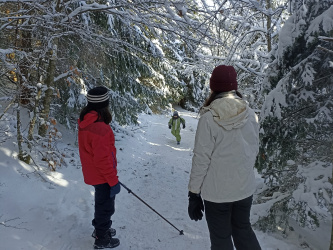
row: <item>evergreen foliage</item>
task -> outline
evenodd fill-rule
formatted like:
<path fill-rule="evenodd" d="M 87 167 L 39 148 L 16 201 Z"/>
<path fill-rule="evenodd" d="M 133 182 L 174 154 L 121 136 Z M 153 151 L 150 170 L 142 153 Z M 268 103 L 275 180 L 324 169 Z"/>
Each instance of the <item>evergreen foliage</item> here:
<path fill-rule="evenodd" d="M 40 126 L 45 126 L 49 117 L 56 117 L 61 123 L 65 123 L 71 128 L 75 127 L 77 114 L 85 104 L 84 95 L 87 90 L 97 85 L 106 85 L 110 90 L 112 99 L 111 106 L 115 121 L 121 124 L 135 123 L 137 114 L 143 111 L 147 112 L 163 110 L 168 103 L 178 102 L 186 95 L 191 96 L 184 87 L 183 73 L 174 69 L 177 65 L 182 63 L 181 52 L 186 50 L 186 56 L 190 58 L 197 45 L 206 40 L 204 31 L 205 27 L 196 15 L 197 7 L 191 1 L 181 4 L 175 4 L 162 1 L 151 4 L 142 2 L 135 4 L 124 1 L 82 1 L 78 2 L 64 1 L 52 1 L 41 4 L 33 1 L 17 4 L 3 1 L 0 6 L 2 15 L 1 22 L 1 31 L 6 39 L 1 42 L 1 57 L 3 63 L 1 69 L 3 81 L 15 84 L 18 78 L 22 89 L 28 89 L 25 104 L 37 105 L 35 116 Z M 37 99 L 44 101 L 32 103 L 37 95 L 37 86 L 39 82 L 43 84 L 41 96 Z M 6 56 L 14 55 L 16 61 L 7 60 Z M 51 103 L 50 110 L 46 109 L 45 103 Z M 196 100 L 194 95 L 193 102 L 200 102 L 203 98 Z M 17 63 L 24 64 L 23 66 L 17 67 Z M 15 35 L 18 30 L 19 36 Z"/>
<path fill-rule="evenodd" d="M 273 231 L 279 228 L 286 234 L 289 229 L 289 221 L 291 217 L 302 226 L 314 229 L 319 226 L 320 222 L 327 219 L 325 215 L 332 201 L 332 185 L 330 181 L 332 170 L 331 152 L 333 133 L 333 122 L 332 118 L 333 104 L 333 80 L 332 53 L 327 51 L 332 50 L 333 44 L 317 38 L 321 36 L 331 36 L 333 31 L 333 22 L 330 18 L 333 14 L 332 1 L 321 1 L 309 0 L 298 6 L 299 1 L 294 1 L 294 5 L 299 7 L 289 19 L 279 35 L 292 38 L 288 44 L 280 42 L 275 54 L 275 59 L 269 66 L 266 88 L 268 94 L 261 112 L 261 146 L 257 164 L 258 171 L 264 175 L 267 188 L 260 194 L 257 202 L 262 203 L 269 200 L 271 204 L 270 210 L 256 223 L 261 229 Z"/>

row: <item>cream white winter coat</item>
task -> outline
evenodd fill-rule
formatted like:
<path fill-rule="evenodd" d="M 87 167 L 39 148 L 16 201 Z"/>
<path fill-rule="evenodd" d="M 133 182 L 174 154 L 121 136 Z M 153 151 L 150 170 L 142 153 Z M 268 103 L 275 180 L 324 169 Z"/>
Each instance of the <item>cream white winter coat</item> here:
<path fill-rule="evenodd" d="M 243 199 L 252 195 L 255 190 L 255 185 L 254 164 L 259 148 L 259 128 L 258 119 L 254 111 L 248 106 L 246 102 L 239 98 L 234 91 L 223 93 L 223 97 L 214 100 L 209 106 L 202 109 L 196 133 L 195 142 L 193 153 L 191 174 L 188 187 L 190 192 L 197 193 L 201 193 L 202 199 L 213 202 L 231 202 Z"/>

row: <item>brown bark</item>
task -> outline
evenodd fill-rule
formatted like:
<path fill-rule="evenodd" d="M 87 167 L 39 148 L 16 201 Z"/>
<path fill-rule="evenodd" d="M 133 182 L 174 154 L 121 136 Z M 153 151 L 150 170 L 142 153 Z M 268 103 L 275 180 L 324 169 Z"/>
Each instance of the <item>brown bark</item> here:
<path fill-rule="evenodd" d="M 55 39 L 54 44 L 54 48 L 49 52 L 50 56 L 49 63 L 47 71 L 47 77 L 45 81 L 46 87 L 47 85 L 47 89 L 45 92 L 43 103 L 43 109 L 41 112 L 40 116 L 43 120 L 42 124 L 39 127 L 38 134 L 43 137 L 47 136 L 46 135 L 47 129 L 48 128 L 47 124 L 49 116 L 51 101 L 52 103 L 53 89 L 54 81 L 56 65 L 57 39 Z"/>
<path fill-rule="evenodd" d="M 269 53 L 272 49 L 272 45 L 271 30 L 270 31 L 272 23 L 271 16 L 269 15 L 267 15 L 267 32 L 266 36 L 267 42 L 267 49 Z M 270 9 L 271 7 L 271 0 L 267 0 L 267 9 Z"/>

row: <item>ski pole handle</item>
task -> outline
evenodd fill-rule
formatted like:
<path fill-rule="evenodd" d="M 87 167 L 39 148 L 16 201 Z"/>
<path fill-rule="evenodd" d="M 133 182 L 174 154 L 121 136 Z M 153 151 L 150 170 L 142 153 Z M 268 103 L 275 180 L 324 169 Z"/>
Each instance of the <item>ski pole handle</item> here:
<path fill-rule="evenodd" d="M 128 192 L 128 193 L 132 193 L 132 192 L 129 188 L 119 181 L 119 184 L 125 188 Z"/>

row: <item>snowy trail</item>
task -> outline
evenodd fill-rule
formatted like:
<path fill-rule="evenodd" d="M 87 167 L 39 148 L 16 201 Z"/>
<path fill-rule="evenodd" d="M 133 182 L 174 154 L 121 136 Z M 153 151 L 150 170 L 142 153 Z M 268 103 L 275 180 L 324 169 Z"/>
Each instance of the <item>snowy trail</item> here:
<path fill-rule="evenodd" d="M 176 141 L 167 126 L 170 117 L 161 115 L 149 117 L 146 122 L 140 125 L 142 128 L 135 140 L 131 143 L 127 143 L 119 157 L 119 178 L 134 192 L 179 229 L 185 231 L 182 237 L 175 229 L 131 194 L 123 191 L 117 198 L 117 211 L 114 217 L 114 224 L 123 223 L 127 225 L 125 237 L 119 233 L 119 238 L 122 242 L 120 249 L 209 249 L 209 242 L 200 240 L 203 237 L 208 238 L 208 230 L 201 232 L 204 225 L 190 224 L 187 214 L 187 185 L 191 163 L 191 158 L 195 129 L 197 121 L 190 114 L 180 113 L 186 121 L 186 128 L 181 131 L 182 140 L 180 145 L 176 145 Z M 133 161 L 129 161 L 128 157 L 133 157 Z M 118 145 L 122 147 L 121 140 Z M 199 224 L 203 224 L 202 220 Z"/>
<path fill-rule="evenodd" d="M 184 235 L 178 235 L 180 233 L 139 200 L 123 188 L 120 194 L 116 198 L 116 212 L 112 218 L 120 243 L 119 250 L 149 250 L 201 250 L 210 249 L 209 234 L 205 220 L 194 222 L 189 219 L 187 213 L 187 186 L 191 167 L 192 153 L 197 122 L 197 114 L 180 109 L 180 114 L 186 121 L 186 128 L 181 131 L 182 140 L 180 145 L 176 145 L 176 141 L 167 126 L 170 116 L 166 115 L 140 115 L 140 127 L 125 128 L 129 135 L 121 133 L 116 133 L 116 139 L 119 179 L 136 194 L 179 229 L 184 231 Z M 74 147 L 75 135 L 63 129 L 63 140 L 58 145 L 59 150 L 65 148 L 72 152 L 66 162 L 73 162 L 66 167 L 61 167 L 55 172 L 44 175 L 48 182 L 43 182 L 40 178 L 33 174 L 34 169 L 30 166 L 16 160 L 16 147 L 13 143 L 15 138 L 0 145 L 0 221 L 8 221 L 0 227 L 0 250 L 30 249 L 47 250 L 80 250 L 93 249 L 94 240 L 91 236 L 93 229 L 91 225 L 94 209 L 94 198 L 93 187 L 84 184 L 81 170 L 79 165 L 78 150 Z M 263 250 L 294 250 L 299 249 L 292 244 L 284 242 L 261 232 L 256 232 Z"/>

